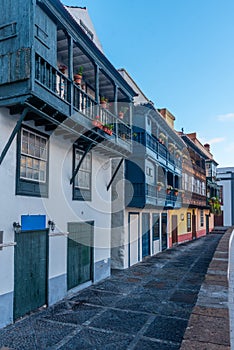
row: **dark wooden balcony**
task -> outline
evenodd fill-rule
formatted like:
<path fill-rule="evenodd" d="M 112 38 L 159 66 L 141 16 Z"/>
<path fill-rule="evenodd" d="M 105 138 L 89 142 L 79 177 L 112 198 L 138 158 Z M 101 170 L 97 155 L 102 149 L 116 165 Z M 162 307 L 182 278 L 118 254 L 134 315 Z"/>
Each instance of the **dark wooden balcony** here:
<path fill-rule="evenodd" d="M 173 170 L 177 170 L 181 173 L 182 162 L 181 158 L 177 158 L 170 152 L 169 151 L 166 146 L 160 143 L 158 139 L 154 136 L 147 133 L 143 131 L 144 132 L 134 132 L 134 139 L 135 143 L 134 147 L 137 153 L 138 151 L 137 143 L 145 147 L 145 152 L 150 155 L 153 159 L 155 159 L 161 164 L 167 167 L 173 171 Z"/>
<path fill-rule="evenodd" d="M 173 190 L 168 194 L 164 188 L 160 191 L 157 190 L 157 187 L 149 184 L 137 183 L 131 183 L 133 184 L 126 183 L 126 205 L 130 207 L 144 208 L 145 207 L 157 207 L 169 209 L 177 208 L 181 208 L 181 194 L 175 195 L 175 192 Z"/>
<path fill-rule="evenodd" d="M 0 5 L 3 16 L 3 24 L 8 17 L 15 25 L 9 26 L 13 32 L 9 37 L 0 39 L 2 51 L 0 59 L 3 68 L 0 80 L 0 106 L 9 108 L 11 114 L 20 114 L 26 107 L 28 112 L 25 119 L 35 120 L 35 126 L 44 126 L 46 131 L 53 131 L 60 126 L 65 127 L 64 137 L 69 138 L 69 131 L 73 138 L 84 135 L 83 139 L 88 141 L 102 144 L 105 143 L 107 149 L 119 156 L 131 154 L 132 118 L 132 103 L 135 92 L 95 44 L 84 32 L 77 21 L 72 17 L 58 0 L 42 0 L 37 2 L 26 1 L 25 6 L 20 6 L 12 19 L 12 12 L 5 2 Z M 100 107 L 101 97 L 109 100 L 109 109 Z M 75 80 L 75 76 L 82 67 L 83 73 L 81 83 Z M 104 128 L 97 128 L 93 123 L 98 117 Z M 119 116 L 119 111 L 128 108 L 123 120 Z M 61 128 L 56 134 L 64 134 Z M 30 18 L 30 21 L 25 21 L 25 17 Z M 20 27 L 20 31 L 15 30 Z"/>

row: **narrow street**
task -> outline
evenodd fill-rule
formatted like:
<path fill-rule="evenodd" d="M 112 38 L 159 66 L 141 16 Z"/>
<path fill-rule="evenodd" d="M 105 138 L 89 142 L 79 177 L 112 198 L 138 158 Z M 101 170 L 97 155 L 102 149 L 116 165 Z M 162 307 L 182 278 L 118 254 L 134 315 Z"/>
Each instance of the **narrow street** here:
<path fill-rule="evenodd" d="M 102 282 L 92 286 L 52 307 L 35 313 L 0 331 L 0 348 L 40 350 L 51 349 L 72 350 L 76 349 L 121 350 L 151 350 L 155 349 L 168 350 L 175 350 L 180 348 L 184 333 L 192 310 L 196 302 L 198 293 L 209 265 L 221 236 L 217 234 L 211 234 L 197 240 L 180 245 L 150 258 L 124 271 L 114 271 L 112 277 Z"/>

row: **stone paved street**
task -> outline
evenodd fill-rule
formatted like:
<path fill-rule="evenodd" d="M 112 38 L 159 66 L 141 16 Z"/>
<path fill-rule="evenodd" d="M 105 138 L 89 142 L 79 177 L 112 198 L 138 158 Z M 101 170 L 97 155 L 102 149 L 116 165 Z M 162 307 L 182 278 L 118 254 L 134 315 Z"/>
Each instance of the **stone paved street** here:
<path fill-rule="evenodd" d="M 222 236 L 218 234 L 211 234 L 200 239 L 180 245 L 150 258 L 124 271 L 115 271 L 111 278 L 92 286 L 52 307 L 35 313 L 0 331 L 0 348 L 5 347 L 17 350 L 29 349 L 42 350 L 48 349 L 55 350 L 83 349 L 112 350 L 152 350 L 156 349 L 167 350 L 179 349 L 193 308 L 196 302 L 198 293 L 217 245 Z"/>

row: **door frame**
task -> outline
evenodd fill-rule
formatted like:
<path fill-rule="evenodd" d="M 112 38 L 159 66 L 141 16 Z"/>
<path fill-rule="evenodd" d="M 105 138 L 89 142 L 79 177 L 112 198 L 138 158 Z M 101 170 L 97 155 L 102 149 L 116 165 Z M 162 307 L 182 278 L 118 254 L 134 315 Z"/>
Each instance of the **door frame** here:
<path fill-rule="evenodd" d="M 132 266 L 130 264 L 131 245 L 130 236 L 130 221 L 131 223 L 130 216 L 133 215 L 137 215 L 138 217 L 138 231 L 137 235 L 138 239 L 138 246 L 137 244 L 138 250 L 138 263 L 140 260 L 140 213 L 138 212 L 129 212 L 128 215 L 128 267 Z"/>
<path fill-rule="evenodd" d="M 143 228 L 143 215 L 147 215 L 148 217 L 148 231 L 143 234 L 143 232 L 142 233 L 142 259 L 148 256 L 150 256 L 151 246 L 151 241 L 150 243 L 151 237 L 151 217 L 150 212 L 142 212 L 142 225 L 141 230 L 144 231 L 142 230 Z M 148 235 L 148 255 L 143 256 L 143 237 L 144 235 Z"/>
<path fill-rule="evenodd" d="M 171 217 L 172 233 L 172 245 L 177 244 L 178 244 L 178 216 L 173 214 Z"/>
<path fill-rule="evenodd" d="M 192 221 L 191 219 L 192 223 L 192 239 L 196 239 L 197 238 L 197 234 L 196 227 L 197 227 L 196 222 L 196 218 L 197 216 L 195 215 L 195 211 L 193 208 L 192 215 Z"/>

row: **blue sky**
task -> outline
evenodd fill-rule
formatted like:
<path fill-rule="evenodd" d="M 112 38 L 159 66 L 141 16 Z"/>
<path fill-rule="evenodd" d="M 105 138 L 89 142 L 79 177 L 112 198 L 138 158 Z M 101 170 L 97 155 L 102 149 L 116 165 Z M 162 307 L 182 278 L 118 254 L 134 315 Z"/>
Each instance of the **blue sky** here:
<path fill-rule="evenodd" d="M 155 104 L 157 108 L 167 107 L 176 117 L 175 127 L 179 130 L 183 127 L 185 132 L 197 132 L 199 139 L 204 143 L 208 141 L 211 145 L 211 151 L 220 166 L 234 166 L 234 19 L 234 0 L 228 0 L 130 0 L 64 0 L 63 4 L 77 6 L 86 6 L 106 55 L 116 68 L 125 68 L 130 74 L 142 90 Z"/>

